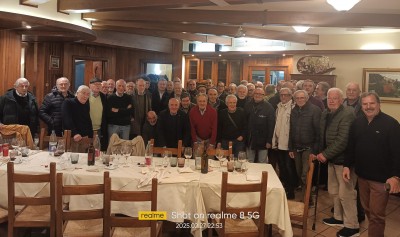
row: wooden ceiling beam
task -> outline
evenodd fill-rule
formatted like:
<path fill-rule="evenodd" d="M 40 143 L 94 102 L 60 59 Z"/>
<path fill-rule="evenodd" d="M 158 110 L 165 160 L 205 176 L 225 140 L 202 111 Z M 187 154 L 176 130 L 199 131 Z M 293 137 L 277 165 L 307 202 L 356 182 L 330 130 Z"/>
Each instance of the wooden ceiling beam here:
<path fill-rule="evenodd" d="M 172 8 L 185 7 L 208 6 L 215 6 L 216 4 L 209 0 L 145 0 L 147 1 L 139 0 L 78 0 L 59 0 L 60 6 L 60 11 L 75 12 L 88 12 L 107 11 L 111 11 L 125 9 L 129 9 L 143 7 L 168 7 Z M 226 0 L 224 1 L 231 5 L 241 4 L 256 3 L 260 0 Z"/>
<path fill-rule="evenodd" d="M 141 35 L 146 35 L 165 38 L 184 40 L 191 41 L 197 41 L 207 43 L 212 43 L 230 46 L 232 45 L 232 38 L 228 37 L 212 36 L 204 35 L 200 35 L 188 33 L 173 32 L 169 32 L 150 30 L 134 28 L 119 27 L 101 26 L 93 26 L 92 30 L 98 31 L 99 30 L 115 31 L 125 33 Z"/>
<path fill-rule="evenodd" d="M 90 18 L 100 20 L 118 20 L 122 19 L 126 20 L 135 21 L 139 20 L 144 21 L 153 21 L 180 22 L 228 24 L 239 25 L 247 24 L 266 25 L 284 25 L 288 26 L 297 25 L 307 25 L 317 27 L 342 27 L 346 28 L 365 27 L 389 27 L 400 28 L 400 14 L 384 14 L 362 13 L 334 12 L 330 13 L 322 12 L 297 12 L 275 11 L 232 11 L 173 9 L 167 9 L 157 12 L 156 18 L 154 14 L 154 9 L 138 9 L 136 10 L 113 12 L 105 12 L 89 13 L 83 14 L 83 18 Z"/>
<path fill-rule="evenodd" d="M 172 40 L 164 38 L 149 36 L 138 35 L 122 33 L 113 31 L 114 32 L 108 31 L 96 31 L 97 35 L 97 40 L 90 42 L 95 44 L 110 45 L 118 46 L 122 47 L 139 49 L 144 50 L 160 52 L 165 53 L 172 53 Z"/>
<path fill-rule="evenodd" d="M 229 26 L 210 25 L 204 24 L 182 24 L 160 23 L 146 23 L 140 22 L 118 21 L 96 21 L 92 23 L 95 26 L 106 26 L 119 27 L 147 29 L 163 31 L 176 32 L 185 32 L 206 34 L 210 34 L 220 36 L 224 36 L 235 37 L 239 27 Z M 319 44 L 319 36 L 312 34 L 302 34 L 269 30 L 252 28 L 246 27 L 242 27 L 243 31 L 246 35 L 246 37 L 250 37 L 266 39 L 279 40 L 302 43 L 307 44 Z"/>

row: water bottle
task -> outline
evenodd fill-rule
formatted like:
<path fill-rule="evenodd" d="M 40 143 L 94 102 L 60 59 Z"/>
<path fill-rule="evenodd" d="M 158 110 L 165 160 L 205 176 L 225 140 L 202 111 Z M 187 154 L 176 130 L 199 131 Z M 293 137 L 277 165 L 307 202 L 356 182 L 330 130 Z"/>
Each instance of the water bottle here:
<path fill-rule="evenodd" d="M 145 156 L 145 162 L 146 166 L 150 167 L 152 165 L 153 151 L 153 145 L 149 142 L 151 141 L 149 141 L 146 147 Z"/>
<path fill-rule="evenodd" d="M 49 152 L 51 156 L 54 156 L 55 150 L 56 152 L 57 144 L 57 137 L 55 133 L 55 129 L 54 131 L 53 129 L 49 139 Z"/>
<path fill-rule="evenodd" d="M 101 145 L 100 140 L 98 135 L 96 134 L 95 138 L 94 136 L 93 144 L 95 151 L 95 156 L 96 158 L 100 157 Z"/>

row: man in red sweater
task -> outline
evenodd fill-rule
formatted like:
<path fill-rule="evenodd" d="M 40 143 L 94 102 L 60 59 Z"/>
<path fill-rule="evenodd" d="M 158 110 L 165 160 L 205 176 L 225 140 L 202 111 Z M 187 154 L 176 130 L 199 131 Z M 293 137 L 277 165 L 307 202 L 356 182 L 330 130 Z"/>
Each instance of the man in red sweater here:
<path fill-rule="evenodd" d="M 217 113 L 215 109 L 207 103 L 208 99 L 207 94 L 198 94 L 196 98 L 197 105 L 190 110 L 189 115 L 191 126 L 191 132 L 192 142 L 203 141 L 207 142 L 211 144 L 215 145 L 217 133 Z"/>

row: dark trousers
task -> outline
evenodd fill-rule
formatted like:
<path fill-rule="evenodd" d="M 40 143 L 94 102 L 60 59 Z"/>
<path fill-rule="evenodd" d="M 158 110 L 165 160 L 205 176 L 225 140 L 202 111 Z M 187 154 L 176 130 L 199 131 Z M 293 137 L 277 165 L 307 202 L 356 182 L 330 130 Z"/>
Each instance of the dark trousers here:
<path fill-rule="evenodd" d="M 297 185 L 298 180 L 294 159 L 290 158 L 288 153 L 290 152 L 283 150 L 274 150 L 275 154 L 276 155 L 279 168 L 280 178 L 284 185 L 288 192 L 289 191 L 293 191 L 294 189 Z"/>

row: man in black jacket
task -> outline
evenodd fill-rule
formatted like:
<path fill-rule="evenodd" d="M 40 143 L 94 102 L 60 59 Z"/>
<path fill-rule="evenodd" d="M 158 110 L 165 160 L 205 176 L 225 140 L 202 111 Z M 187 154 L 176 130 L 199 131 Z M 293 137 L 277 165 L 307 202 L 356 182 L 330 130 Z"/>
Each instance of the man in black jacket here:
<path fill-rule="evenodd" d="M 267 149 L 271 148 L 273 131 L 274 131 L 275 121 L 275 112 L 272 106 L 267 102 L 263 99 L 265 94 L 263 89 L 257 88 L 254 94 L 254 98 L 246 105 L 245 110 L 247 118 L 248 124 L 248 132 L 246 137 L 247 141 L 247 156 L 250 162 L 267 163 Z"/>
<path fill-rule="evenodd" d="M 152 95 L 152 104 L 151 102 L 152 110 L 157 114 L 158 114 L 163 110 L 168 108 L 168 105 L 169 95 L 166 90 L 167 82 L 165 79 L 160 79 L 157 84 L 157 91 L 153 92 Z"/>
<path fill-rule="evenodd" d="M 358 181 L 361 200 L 369 221 L 368 232 L 368 236 L 380 237 L 384 236 L 386 209 L 389 197 L 389 193 L 400 193 L 400 160 L 399 156 L 400 152 L 400 127 L 398 121 L 386 114 L 380 111 L 380 100 L 377 94 L 372 92 L 366 92 L 361 95 L 361 107 L 363 114 L 358 116 L 350 128 L 349 141 L 344 162 L 343 175 L 343 179 L 347 182 L 355 177 L 351 176 L 353 168 L 355 168 L 355 172 L 358 177 Z M 385 183 L 390 185 L 385 192 Z"/>
<path fill-rule="evenodd" d="M 74 95 L 69 91 L 70 83 L 67 77 L 61 77 L 56 80 L 56 87 L 52 91 L 52 92 L 46 95 L 42 104 L 39 110 L 39 117 L 46 123 L 48 131 L 49 136 L 54 129 L 56 134 L 56 135 L 60 137 L 63 135 L 62 118 L 61 108 L 63 103 L 66 98 L 74 98 Z"/>
<path fill-rule="evenodd" d="M 30 129 L 31 133 L 33 134 L 37 133 L 39 124 L 38 117 L 38 107 L 35 96 L 31 93 L 28 90 L 30 83 L 26 78 L 20 78 L 16 80 L 13 89 L 8 90 L 0 99 L 0 123 L 7 125 L 10 124 L 14 124 L 27 125 Z"/>

